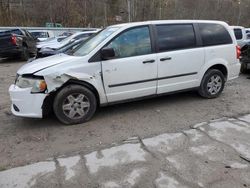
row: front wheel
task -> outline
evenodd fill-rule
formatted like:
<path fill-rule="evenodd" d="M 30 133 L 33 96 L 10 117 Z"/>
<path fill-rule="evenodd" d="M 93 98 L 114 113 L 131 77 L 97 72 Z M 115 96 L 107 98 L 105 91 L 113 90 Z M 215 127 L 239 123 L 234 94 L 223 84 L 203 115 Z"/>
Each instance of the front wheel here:
<path fill-rule="evenodd" d="M 220 71 L 216 69 L 211 69 L 206 72 L 203 78 L 199 89 L 199 93 L 202 97 L 207 98 L 209 99 L 218 97 L 222 92 L 224 88 L 225 82 L 225 78 L 221 71 Z"/>
<path fill-rule="evenodd" d="M 96 110 L 97 105 L 97 101 L 95 96 L 92 91 L 91 91 L 85 87 L 78 85 L 69 85 L 59 91 L 55 98 L 53 106 L 53 109 L 56 116 L 62 123 L 69 125 L 83 123 L 91 119 L 94 114 Z"/>

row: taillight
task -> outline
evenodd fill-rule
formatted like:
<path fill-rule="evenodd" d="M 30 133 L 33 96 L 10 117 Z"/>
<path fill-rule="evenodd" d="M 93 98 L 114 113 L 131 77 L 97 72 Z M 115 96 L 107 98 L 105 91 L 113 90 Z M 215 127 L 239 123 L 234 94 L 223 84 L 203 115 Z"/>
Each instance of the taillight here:
<path fill-rule="evenodd" d="M 236 48 L 237 59 L 240 59 L 241 54 L 241 50 L 240 46 L 237 45 Z"/>
<path fill-rule="evenodd" d="M 16 36 L 12 36 L 11 38 L 11 42 L 13 45 L 17 45 L 17 40 Z"/>

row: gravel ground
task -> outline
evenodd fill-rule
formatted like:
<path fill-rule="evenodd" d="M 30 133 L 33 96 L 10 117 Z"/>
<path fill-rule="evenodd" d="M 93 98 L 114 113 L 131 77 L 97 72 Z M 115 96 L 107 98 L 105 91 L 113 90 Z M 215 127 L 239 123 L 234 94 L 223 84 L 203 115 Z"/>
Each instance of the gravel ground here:
<path fill-rule="evenodd" d="M 14 117 L 10 111 L 10 101 L 8 92 L 8 88 L 14 81 L 17 69 L 22 66 L 25 62 L 3 61 L 0 64 L 0 81 L 1 85 L 0 96 L 0 117 L 1 121 L 0 126 L 0 169 L 4 169 L 27 164 L 63 154 L 71 153 L 81 151 L 85 153 L 111 146 L 114 142 L 118 143 L 130 137 L 135 136 L 142 138 L 149 137 L 163 133 L 173 133 L 188 130 L 191 125 L 202 122 L 223 117 L 235 117 L 244 114 L 250 114 L 250 84 L 249 75 L 241 75 L 238 79 L 228 82 L 223 93 L 219 98 L 210 100 L 202 99 L 194 92 L 189 92 L 172 95 L 146 100 L 106 107 L 99 110 L 91 121 L 82 125 L 68 126 L 61 125 L 54 116 L 44 119 L 29 119 Z"/>

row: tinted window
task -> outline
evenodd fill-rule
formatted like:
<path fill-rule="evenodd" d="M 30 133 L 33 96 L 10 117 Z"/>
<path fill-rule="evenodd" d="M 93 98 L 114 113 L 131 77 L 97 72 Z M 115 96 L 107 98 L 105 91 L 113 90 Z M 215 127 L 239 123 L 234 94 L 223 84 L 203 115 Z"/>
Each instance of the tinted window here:
<path fill-rule="evenodd" d="M 11 30 L 5 31 L 0 33 L 0 35 L 13 34 L 22 35 L 24 34 L 20 31 L 22 30 L 16 29 L 15 30 Z"/>
<path fill-rule="evenodd" d="M 182 49 L 195 47 L 196 46 L 196 42 L 194 30 L 192 25 L 190 24 L 182 24 L 184 25 L 179 24 L 177 25 L 158 25 L 156 26 L 158 37 L 158 43 L 159 51 L 162 52 L 172 50 Z"/>
<path fill-rule="evenodd" d="M 107 47 L 108 48 L 113 48 L 115 52 L 115 57 L 117 58 L 121 58 L 149 54 L 152 52 L 150 37 L 149 28 L 147 27 L 141 27 L 139 28 L 135 28 L 127 31 L 123 33 L 113 40 Z"/>
<path fill-rule="evenodd" d="M 241 40 L 243 37 L 242 30 L 240 29 L 234 29 L 234 33 L 237 40 Z"/>
<path fill-rule="evenodd" d="M 224 26 L 223 26 L 219 24 L 201 23 L 200 22 L 199 27 L 202 39 L 203 45 L 204 46 L 208 46 L 226 44 L 231 44 L 232 42 L 232 41 L 231 37 L 229 33 Z"/>
<path fill-rule="evenodd" d="M 87 33 L 85 34 L 81 34 L 75 37 L 76 38 L 73 38 L 77 40 L 82 38 L 86 38 L 92 35 L 93 34 Z"/>

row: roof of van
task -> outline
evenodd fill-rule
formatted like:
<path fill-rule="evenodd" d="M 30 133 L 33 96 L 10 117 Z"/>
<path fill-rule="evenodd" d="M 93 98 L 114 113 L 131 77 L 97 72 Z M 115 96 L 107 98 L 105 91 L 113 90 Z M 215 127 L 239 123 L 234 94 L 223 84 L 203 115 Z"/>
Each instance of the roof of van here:
<path fill-rule="evenodd" d="M 230 26 L 231 28 L 235 28 L 236 29 L 237 28 L 242 29 L 246 29 L 242 26 Z"/>
<path fill-rule="evenodd" d="M 227 23 L 223 21 L 213 20 L 152 20 L 152 21 L 136 22 L 125 23 L 114 25 L 113 26 L 121 27 L 128 26 L 133 26 L 147 24 L 162 24 L 166 23 L 164 24 L 179 23 L 216 23 L 224 25 L 228 25 Z"/>

